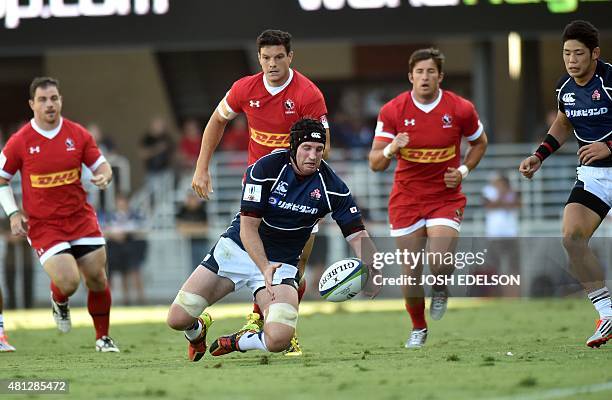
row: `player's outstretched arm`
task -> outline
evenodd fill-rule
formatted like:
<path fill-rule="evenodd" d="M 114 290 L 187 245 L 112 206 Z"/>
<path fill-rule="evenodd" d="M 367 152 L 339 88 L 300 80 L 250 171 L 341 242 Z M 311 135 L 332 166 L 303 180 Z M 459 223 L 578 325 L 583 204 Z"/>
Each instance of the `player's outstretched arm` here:
<path fill-rule="evenodd" d="M 369 164 L 371 169 L 376 172 L 386 170 L 389 166 L 391 161 L 401 149 L 408 145 L 409 141 L 409 137 L 407 133 L 402 132 L 397 134 L 397 135 L 391 143 L 380 140 L 375 140 L 373 141 L 371 150 L 369 154 Z"/>
<path fill-rule="evenodd" d="M 229 120 L 223 117 L 218 110 L 214 111 L 205 128 L 202 139 L 200 153 L 198 157 L 192 182 L 192 188 L 199 197 L 205 200 L 209 200 L 209 196 L 213 191 L 212 180 L 209 171 L 209 165 L 213 154 L 221 139 L 227 124 Z"/>
<path fill-rule="evenodd" d="M 0 204 L 4 210 L 10 221 L 11 231 L 13 235 L 25 237 L 28 229 L 27 224 L 27 219 L 20 211 L 16 204 L 13 192 L 10 186 L 9 181 L 3 178 L 0 178 Z"/>
<path fill-rule="evenodd" d="M 274 299 L 274 294 L 272 290 L 273 277 L 276 269 L 280 267 L 281 263 L 270 263 L 265 252 L 264 246 L 258 231 L 258 229 L 262 219 L 260 218 L 241 215 L 240 224 L 240 238 L 247 253 L 263 274 L 267 291 L 273 301 Z"/>
<path fill-rule="evenodd" d="M 557 116 L 550 128 L 546 137 L 535 153 L 529 156 L 522 161 L 519 166 L 519 172 L 526 178 L 531 179 L 536 172 L 541 166 L 543 160 L 561 147 L 569 137 L 573 130 L 571 123 L 564 113 L 558 111 Z"/>
<path fill-rule="evenodd" d="M 106 189 L 112 180 L 113 175 L 111 166 L 108 162 L 104 162 L 99 165 L 93 173 L 94 176 L 91 178 L 91 182 L 99 188 L 99 189 L 104 190 Z"/>
<path fill-rule="evenodd" d="M 364 264 L 368 269 L 368 281 L 364 289 L 364 294 L 371 298 L 377 296 L 381 289 L 381 286 L 374 284 L 374 277 L 382 273 L 377 269 L 373 268 L 374 260 L 374 255 L 377 251 L 376 248 L 367 231 L 365 229 L 351 235 L 348 239 L 348 242 L 355 254 Z"/>

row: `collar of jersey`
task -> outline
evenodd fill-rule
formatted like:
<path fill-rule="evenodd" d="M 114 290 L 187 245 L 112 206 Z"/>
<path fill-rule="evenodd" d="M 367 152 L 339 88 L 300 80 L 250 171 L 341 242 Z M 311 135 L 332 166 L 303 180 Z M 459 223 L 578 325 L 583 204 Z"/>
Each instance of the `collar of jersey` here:
<path fill-rule="evenodd" d="M 415 106 L 421 110 L 426 113 L 428 113 L 434 109 L 440 102 L 442 97 L 442 89 L 439 89 L 439 94 L 437 98 L 434 102 L 428 104 L 424 104 L 417 101 L 413 94 L 413 91 L 411 91 L 411 97 L 413 101 Z"/>
<path fill-rule="evenodd" d="M 48 139 L 53 139 L 60 131 L 62 127 L 63 123 L 63 119 L 61 116 L 60 119 L 59 123 L 57 127 L 53 129 L 48 131 L 44 130 L 37 125 L 33 117 L 31 120 L 31 124 L 33 129 L 41 135 Z"/>
<path fill-rule="evenodd" d="M 289 72 L 289 76 L 286 82 L 282 85 L 277 87 L 271 86 L 268 83 L 265 77 L 265 74 L 262 74 L 263 83 L 267 91 L 273 96 L 274 96 L 284 90 L 291 82 L 294 75 L 294 73 L 292 69 L 290 67 Z"/>

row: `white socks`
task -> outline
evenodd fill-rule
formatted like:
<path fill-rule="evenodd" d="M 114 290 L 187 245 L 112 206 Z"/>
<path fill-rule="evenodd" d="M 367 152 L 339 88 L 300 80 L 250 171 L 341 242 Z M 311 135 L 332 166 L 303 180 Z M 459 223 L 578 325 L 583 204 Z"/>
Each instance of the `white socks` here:
<path fill-rule="evenodd" d="M 588 296 L 595 308 L 599 313 L 601 319 L 606 318 L 612 318 L 612 303 L 609 290 L 606 286 L 602 288 L 588 294 Z"/>
<path fill-rule="evenodd" d="M 194 325 L 190 328 L 184 331 L 185 335 L 188 340 L 192 341 L 196 339 L 200 336 L 201 333 L 203 328 L 201 324 L 199 319 L 196 319 Z"/>
<path fill-rule="evenodd" d="M 3 336 L 4 336 L 4 331 L 3 316 L 1 312 L 0 315 L 0 337 Z"/>
<path fill-rule="evenodd" d="M 261 350 L 267 352 L 269 352 L 265 344 L 264 332 L 262 331 L 258 333 L 248 332 L 241 336 L 238 342 L 238 348 L 243 351 L 254 350 Z"/>

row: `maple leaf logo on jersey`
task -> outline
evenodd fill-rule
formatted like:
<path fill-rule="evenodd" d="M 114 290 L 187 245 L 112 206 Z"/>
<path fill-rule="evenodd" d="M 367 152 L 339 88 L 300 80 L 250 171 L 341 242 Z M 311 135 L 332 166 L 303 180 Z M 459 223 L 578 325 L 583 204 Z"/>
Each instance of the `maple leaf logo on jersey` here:
<path fill-rule="evenodd" d="M 65 142 L 67 148 L 66 151 L 73 151 L 76 149 L 75 146 L 74 142 L 71 138 L 67 138 Z"/>
<path fill-rule="evenodd" d="M 592 100 L 595 101 L 599 101 L 601 97 L 601 96 L 598 90 L 597 89 L 593 92 L 592 96 Z"/>
<path fill-rule="evenodd" d="M 294 110 L 295 106 L 295 104 L 292 99 L 287 99 L 286 101 L 285 99 L 284 105 L 286 109 L 286 110 L 290 111 Z"/>
<path fill-rule="evenodd" d="M 452 127 L 452 117 L 448 114 L 444 114 L 442 118 L 442 127 L 444 128 L 448 128 Z"/>
<path fill-rule="evenodd" d="M 317 188 L 310 193 L 310 197 L 317 200 L 320 200 L 321 196 L 321 193 L 319 189 Z"/>

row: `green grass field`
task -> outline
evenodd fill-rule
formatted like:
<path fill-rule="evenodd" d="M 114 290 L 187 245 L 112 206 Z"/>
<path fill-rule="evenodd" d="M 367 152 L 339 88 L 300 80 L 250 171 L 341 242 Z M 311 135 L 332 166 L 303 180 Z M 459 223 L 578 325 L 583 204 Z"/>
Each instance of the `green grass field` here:
<path fill-rule="evenodd" d="M 395 311 L 351 312 L 341 307 L 334 313 L 314 313 L 300 317 L 299 334 L 306 355 L 294 358 L 257 352 L 214 358 L 208 355 L 197 363 L 187 362 L 185 351 L 186 343 L 181 333 L 172 331 L 162 323 L 116 324 L 111 333 L 122 349 L 121 354 L 101 354 L 93 352 L 92 327 L 76 327 L 68 335 L 61 335 L 53 329 L 14 328 L 8 333 L 18 352 L 0 355 L 0 378 L 41 379 L 68 379 L 71 393 L 64 397 L 78 399 L 153 398 L 182 399 L 437 399 L 578 399 L 583 400 L 612 399 L 611 344 L 594 351 L 583 344 L 593 330 L 595 313 L 586 300 L 510 301 L 453 300 L 462 307 L 451 307 L 442 321 L 430 323 L 430 334 L 426 348 L 410 351 L 402 348 L 409 331 L 408 318 L 399 301 Z M 208 341 L 242 326 L 242 318 L 221 318 L 214 322 Z M 44 395 L 0 395 L 0 398 L 48 398 Z M 19 319 L 19 312 L 7 313 L 6 319 Z"/>

